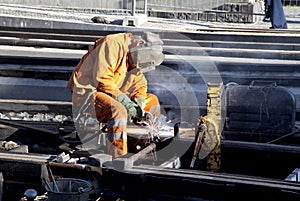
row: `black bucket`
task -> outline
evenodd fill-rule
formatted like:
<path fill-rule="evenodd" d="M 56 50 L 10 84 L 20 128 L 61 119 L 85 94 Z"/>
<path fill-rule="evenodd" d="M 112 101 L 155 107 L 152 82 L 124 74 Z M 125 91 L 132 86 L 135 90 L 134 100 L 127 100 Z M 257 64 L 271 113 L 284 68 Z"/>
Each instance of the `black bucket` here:
<path fill-rule="evenodd" d="M 48 197 L 47 201 L 69 201 L 67 200 L 74 201 L 88 201 L 89 197 L 89 193 L 90 193 L 92 189 L 92 185 L 88 182 L 84 180 L 72 178 L 61 178 L 63 179 L 58 179 L 54 182 L 50 182 L 49 185 L 45 186 L 48 196 Z"/>

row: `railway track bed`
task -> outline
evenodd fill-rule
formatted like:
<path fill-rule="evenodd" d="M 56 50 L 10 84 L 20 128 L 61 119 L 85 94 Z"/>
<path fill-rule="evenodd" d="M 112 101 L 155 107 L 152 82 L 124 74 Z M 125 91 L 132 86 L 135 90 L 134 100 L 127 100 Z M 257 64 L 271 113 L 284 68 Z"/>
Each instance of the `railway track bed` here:
<path fill-rule="evenodd" d="M 3 141 L 16 141 L 19 146 L 17 151 L 12 150 L 0 151 L 0 170 L 3 178 L 4 200 L 18 200 L 27 188 L 34 188 L 42 195 L 45 191 L 45 183 L 41 178 L 46 173 L 45 166 L 50 166 L 55 177 L 79 177 L 91 182 L 95 188 L 90 195 L 92 201 L 101 198 L 108 200 L 197 200 L 201 199 L 218 200 L 241 200 L 268 199 L 272 196 L 272 200 L 299 200 L 300 186 L 295 180 L 300 155 L 298 122 L 300 118 L 299 45 L 300 35 L 296 30 L 289 33 L 279 32 L 275 35 L 270 31 L 265 32 L 259 31 L 237 32 L 225 30 L 207 30 L 194 33 L 186 32 L 158 31 L 165 43 L 166 60 L 156 71 L 146 74 L 149 81 L 149 90 L 159 96 L 163 110 L 174 123 L 181 119 L 181 123 L 188 122 L 187 127 L 182 126 L 170 137 L 155 145 L 157 155 L 143 154 L 136 150 L 131 151 L 132 157 L 124 161 L 113 160 L 100 149 L 94 154 L 81 148 L 82 143 L 74 131 L 72 120 L 72 109 L 70 91 L 65 87 L 72 71 L 82 56 L 97 38 L 117 31 L 89 31 L 89 35 L 83 30 L 54 30 L 20 28 L 0 31 L 0 69 L 0 121 Z M 194 123 L 200 115 L 206 114 L 207 82 L 218 80 L 226 84 L 235 83 L 248 86 L 254 81 L 266 81 L 287 88 L 295 95 L 296 107 L 296 124 L 291 133 L 274 133 L 225 131 L 222 143 L 222 170 L 218 172 L 209 172 L 204 170 L 201 160 L 197 161 L 195 168 L 189 168 L 194 146 Z M 137 137 L 136 133 L 129 133 L 129 144 L 134 147 L 143 146 L 147 147 L 143 138 Z M 118 169 L 120 164 L 127 165 L 131 166 L 127 169 Z M 189 101 L 191 96 L 195 97 L 195 102 Z M 67 155 L 58 159 L 62 152 Z M 137 157 L 142 157 L 135 161 L 129 161 Z M 37 117 L 37 121 L 33 121 L 33 117 Z"/>

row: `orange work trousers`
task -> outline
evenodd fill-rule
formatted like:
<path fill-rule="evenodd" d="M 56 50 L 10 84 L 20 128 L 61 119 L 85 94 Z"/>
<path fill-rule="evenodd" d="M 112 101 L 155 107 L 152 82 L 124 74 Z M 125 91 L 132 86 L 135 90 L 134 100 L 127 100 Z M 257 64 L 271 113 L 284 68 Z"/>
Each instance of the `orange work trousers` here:
<path fill-rule="evenodd" d="M 125 107 L 120 103 L 116 100 L 110 96 L 102 92 L 94 92 L 92 101 L 94 102 L 89 105 L 95 107 L 88 107 L 88 111 L 84 111 L 93 114 L 94 114 L 98 121 L 102 123 L 106 123 L 107 127 L 107 135 L 106 146 L 108 153 L 112 155 L 113 159 L 124 155 L 128 153 L 127 144 L 127 130 L 126 132 L 128 118 L 127 111 Z M 156 95 L 147 92 L 147 97 L 145 98 L 146 104 L 144 111 L 152 113 L 154 115 L 160 114 L 160 108 L 159 101 Z M 83 101 L 82 99 L 73 96 L 73 106 L 77 105 L 82 107 Z"/>

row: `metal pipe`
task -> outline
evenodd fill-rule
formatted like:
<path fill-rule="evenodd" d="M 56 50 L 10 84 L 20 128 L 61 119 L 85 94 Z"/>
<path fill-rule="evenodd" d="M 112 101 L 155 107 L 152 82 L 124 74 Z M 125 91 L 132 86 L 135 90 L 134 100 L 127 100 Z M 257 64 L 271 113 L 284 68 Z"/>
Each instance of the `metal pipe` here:
<path fill-rule="evenodd" d="M 44 178 L 41 179 L 45 182 L 45 183 L 47 187 L 48 187 L 50 191 L 54 191 L 53 190 L 49 182 Z"/>
<path fill-rule="evenodd" d="M 136 8 L 136 0 L 132 0 L 132 16 L 135 16 Z"/>
<path fill-rule="evenodd" d="M 59 190 L 58 186 L 54 177 L 51 169 L 49 165 L 48 167 L 48 170 L 52 179 L 53 184 L 55 188 L 56 192 L 59 192 Z"/>
<path fill-rule="evenodd" d="M 154 150 L 155 150 L 156 146 L 156 144 L 154 143 L 152 143 L 150 144 L 142 150 L 139 152 L 133 155 L 128 158 L 128 161 L 132 162 L 132 164 L 139 159 L 140 159 L 144 158 L 147 154 Z"/>
<path fill-rule="evenodd" d="M 147 17 L 147 13 L 148 1 L 146 0 L 144 2 L 144 13 Z"/>

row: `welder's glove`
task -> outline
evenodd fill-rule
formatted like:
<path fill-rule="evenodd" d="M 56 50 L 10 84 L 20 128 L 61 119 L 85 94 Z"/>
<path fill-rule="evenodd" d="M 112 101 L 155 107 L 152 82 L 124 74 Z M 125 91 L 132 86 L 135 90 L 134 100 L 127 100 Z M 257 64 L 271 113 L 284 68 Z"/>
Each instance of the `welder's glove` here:
<path fill-rule="evenodd" d="M 144 98 L 138 96 L 134 98 L 134 100 L 138 106 L 140 106 L 141 109 L 144 109 L 146 105 L 146 102 Z"/>
<path fill-rule="evenodd" d="M 118 96 L 117 101 L 124 105 L 127 111 L 128 115 L 128 119 L 130 120 L 134 119 L 138 119 L 138 120 L 142 119 L 143 112 L 141 108 L 136 104 L 132 101 L 130 99 L 126 94 L 120 94 L 122 95 Z"/>

